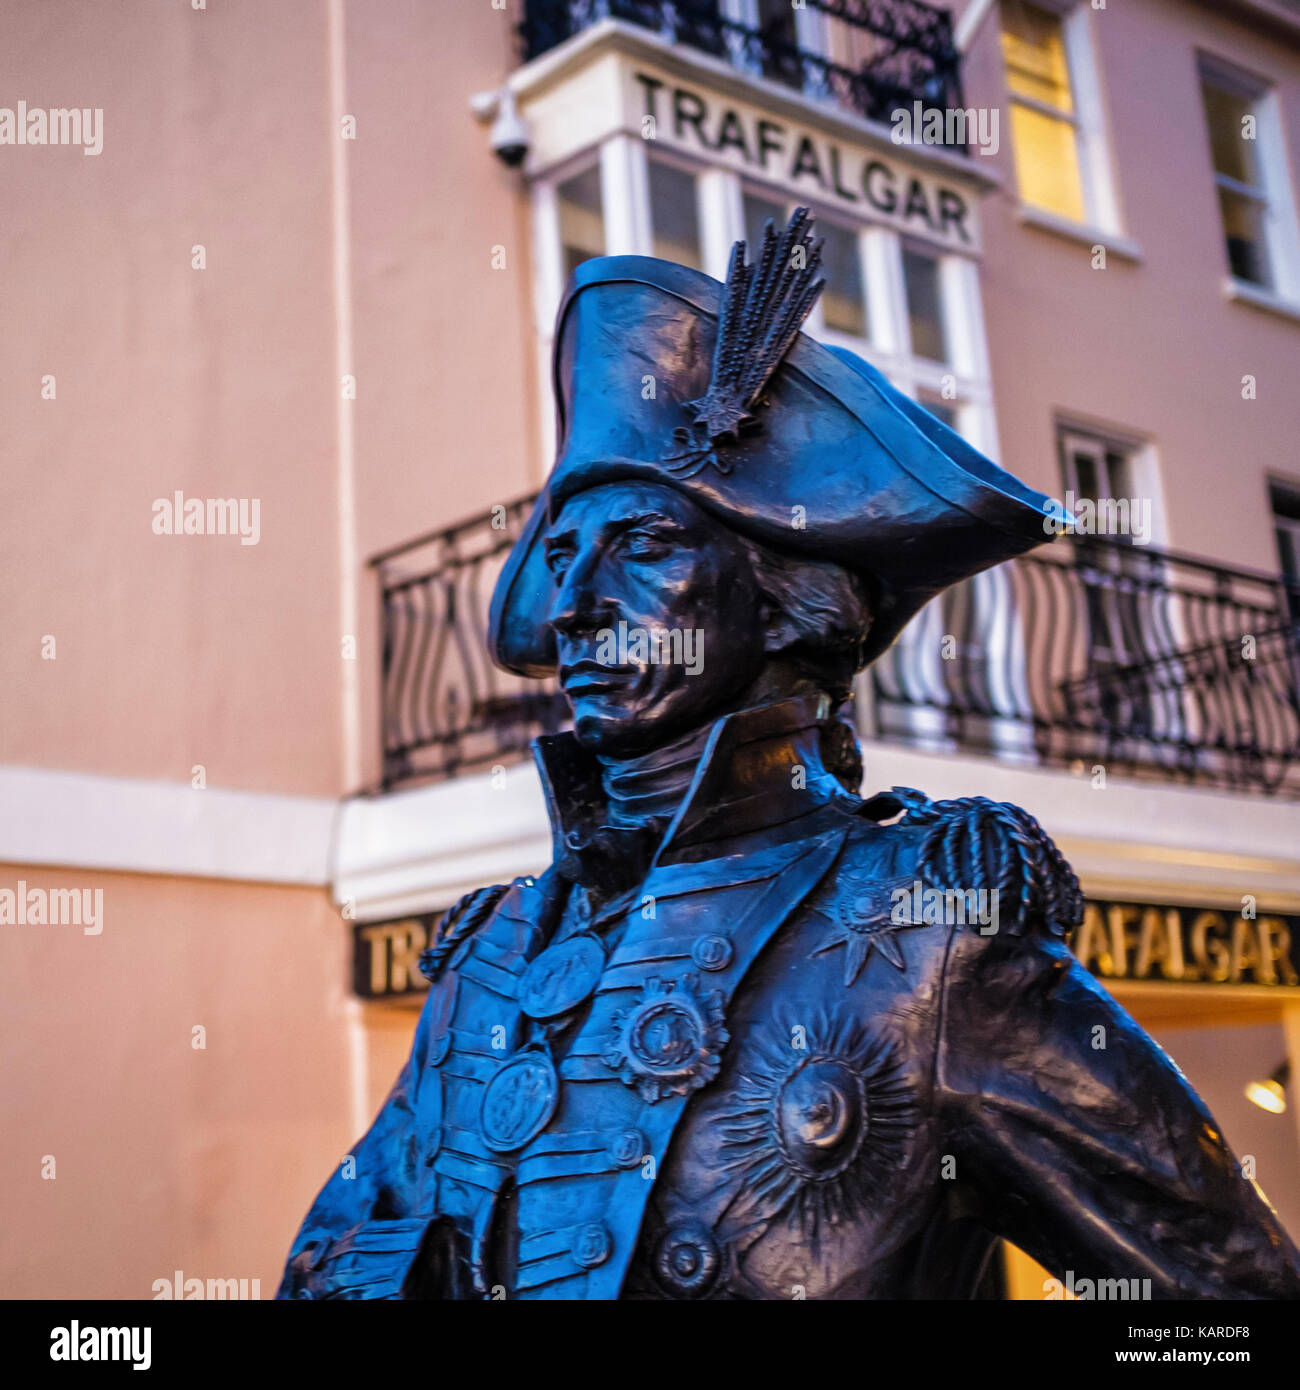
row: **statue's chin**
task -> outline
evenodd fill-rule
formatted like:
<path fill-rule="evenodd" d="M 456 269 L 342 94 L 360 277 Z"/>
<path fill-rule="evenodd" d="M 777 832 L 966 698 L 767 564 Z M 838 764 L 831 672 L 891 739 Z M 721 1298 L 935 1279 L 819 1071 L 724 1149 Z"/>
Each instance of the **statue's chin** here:
<path fill-rule="evenodd" d="M 604 757 L 622 758 L 641 756 L 690 732 L 690 726 L 684 725 L 681 718 L 673 719 L 670 712 L 642 707 L 629 708 L 607 700 L 580 698 L 572 702 L 575 738 L 584 749 Z"/>
<path fill-rule="evenodd" d="M 579 744 L 587 751 L 607 757 L 633 757 L 652 750 L 661 743 L 668 741 L 671 735 L 659 737 L 653 723 L 640 718 L 626 716 L 619 718 L 607 712 L 585 712 L 580 709 L 575 711 L 574 734 Z"/>

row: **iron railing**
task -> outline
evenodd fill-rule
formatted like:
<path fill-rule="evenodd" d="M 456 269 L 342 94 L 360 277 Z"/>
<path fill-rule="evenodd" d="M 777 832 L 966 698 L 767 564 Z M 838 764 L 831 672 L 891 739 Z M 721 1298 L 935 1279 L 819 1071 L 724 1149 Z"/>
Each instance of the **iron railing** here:
<path fill-rule="evenodd" d="M 921 102 L 924 109 L 961 108 L 960 56 L 955 45 L 949 12 L 918 0 L 808 0 L 804 9 L 820 18 L 821 51 L 811 51 L 797 42 L 796 10 L 787 3 L 774 8 L 770 19 L 753 28 L 723 14 L 718 0 L 527 0 L 520 29 L 525 60 L 544 53 L 603 18 L 617 19 L 657 33 L 673 43 L 719 58 L 741 71 L 772 80 L 815 99 L 833 102 L 867 118 L 887 122 L 894 111 Z"/>
<path fill-rule="evenodd" d="M 530 495 L 468 519 L 451 528 L 426 535 L 371 559 L 380 576 L 382 612 L 382 690 L 383 786 L 441 777 L 523 757 L 533 736 L 560 728 L 568 709 L 554 683 L 528 680 L 500 671 L 489 658 L 484 640 L 494 582 L 536 499 Z"/>
<path fill-rule="evenodd" d="M 957 585 L 930 604 L 868 674 L 872 713 L 868 733 L 921 746 L 979 751 L 1007 758 L 1187 781 L 1237 789 L 1300 795 L 1300 629 L 1295 617 L 1297 592 L 1278 577 L 1110 539 L 1072 537 Z"/>
<path fill-rule="evenodd" d="M 857 697 L 862 734 L 929 749 L 970 751 L 1038 764 L 1065 765 L 1269 793 L 1300 796 L 1300 593 L 1278 577 L 1112 540 L 1073 537 L 991 570 L 944 593 L 919 614 L 892 649 L 860 678 Z M 533 735 L 565 726 L 567 707 L 554 684 L 512 677 L 493 667 L 483 639 L 493 583 L 535 499 L 528 496 L 376 557 L 382 595 L 384 784 L 388 787 L 520 759 Z"/>

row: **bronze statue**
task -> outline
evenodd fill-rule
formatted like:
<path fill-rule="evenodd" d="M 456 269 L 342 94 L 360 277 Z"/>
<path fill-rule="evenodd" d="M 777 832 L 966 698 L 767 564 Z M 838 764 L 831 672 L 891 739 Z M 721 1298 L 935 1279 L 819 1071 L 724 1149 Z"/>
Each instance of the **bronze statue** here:
<path fill-rule="evenodd" d="M 979 798 L 936 803 L 906 788 L 860 800 L 861 762 L 849 712 L 852 679 L 941 588 L 1046 541 L 1053 504 L 992 464 L 852 354 L 812 342 L 799 329 L 819 290 L 819 252 L 802 209 L 780 235 L 770 227 L 754 264 L 737 245 L 725 286 L 684 267 L 636 256 L 592 260 L 578 268 L 559 315 L 554 366 L 562 447 L 549 483 L 496 588 L 490 635 L 496 661 L 528 676 L 558 671 L 575 729 L 534 745 L 554 830 L 555 860 L 545 874 L 471 893 L 447 913 L 423 964 L 431 983 L 410 1059 L 373 1126 L 317 1198 L 292 1249 L 282 1298 L 753 1299 L 967 1298 L 980 1291 L 997 1236 L 1010 1238 L 1059 1277 L 1148 1279 L 1154 1297 L 1300 1297 L 1300 1257 L 1176 1067 L 1070 956 L 1062 937 L 1082 912 L 1078 881 L 1052 842 L 1024 810 Z"/>

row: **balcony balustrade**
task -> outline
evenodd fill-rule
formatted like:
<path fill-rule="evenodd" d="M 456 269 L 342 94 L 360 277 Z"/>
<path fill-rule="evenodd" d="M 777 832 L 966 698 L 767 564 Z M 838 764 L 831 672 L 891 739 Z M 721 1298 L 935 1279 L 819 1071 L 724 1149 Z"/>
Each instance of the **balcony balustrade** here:
<path fill-rule="evenodd" d="M 860 677 L 855 701 L 862 735 L 933 750 L 973 752 L 1012 761 L 1110 772 L 1269 794 L 1300 796 L 1300 593 L 1275 576 L 1107 539 L 1067 537 L 946 591 L 923 610 L 886 654 Z M 535 500 L 525 497 L 375 557 L 382 600 L 382 720 L 384 787 L 446 777 L 522 759 L 532 736 L 564 727 L 568 708 L 554 683 L 513 677 L 492 666 L 484 641 L 493 583 Z"/>

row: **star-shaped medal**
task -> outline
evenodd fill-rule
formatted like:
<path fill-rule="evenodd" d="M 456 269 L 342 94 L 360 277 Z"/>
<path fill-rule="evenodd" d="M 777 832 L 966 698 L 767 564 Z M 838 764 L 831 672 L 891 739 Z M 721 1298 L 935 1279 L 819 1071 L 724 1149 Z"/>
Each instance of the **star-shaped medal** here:
<path fill-rule="evenodd" d="M 830 896 L 816 909 L 835 924 L 835 929 L 811 954 L 820 954 L 842 945 L 845 949 L 844 983 L 847 988 L 855 982 L 875 948 L 898 971 L 906 970 L 906 962 L 898 938 L 900 932 L 925 924 L 913 919 L 911 882 L 882 884 L 867 873 L 846 872 L 838 878 Z"/>

